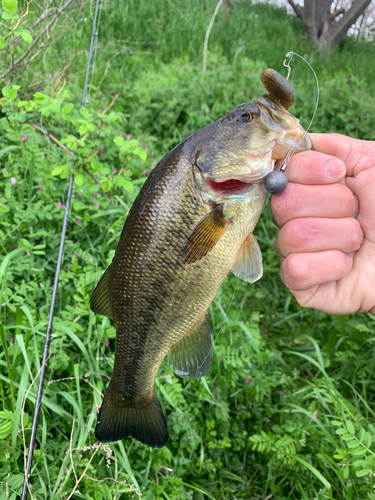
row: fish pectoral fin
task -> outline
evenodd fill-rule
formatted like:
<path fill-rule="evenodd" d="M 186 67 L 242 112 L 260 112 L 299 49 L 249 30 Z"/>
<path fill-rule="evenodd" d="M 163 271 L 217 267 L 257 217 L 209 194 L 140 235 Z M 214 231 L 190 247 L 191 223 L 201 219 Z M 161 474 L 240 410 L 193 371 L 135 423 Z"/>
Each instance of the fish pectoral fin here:
<path fill-rule="evenodd" d="M 231 270 L 235 276 L 249 283 L 253 283 L 261 278 L 263 274 L 262 259 L 262 254 L 257 241 L 253 234 L 250 234 L 245 240 L 241 246 Z"/>
<path fill-rule="evenodd" d="M 183 378 L 200 378 L 205 375 L 209 368 L 211 362 L 213 349 L 211 338 L 211 330 L 206 315 L 204 320 L 188 335 L 178 344 L 171 349 L 167 357 L 167 362 L 175 374 Z"/>
<path fill-rule="evenodd" d="M 133 404 L 128 403 L 121 398 L 121 394 L 110 384 L 104 397 L 99 413 L 98 420 L 95 430 L 95 437 L 100 442 L 112 442 L 131 437 L 149 446 L 156 448 L 161 448 L 168 442 L 169 434 L 165 418 L 159 401 L 155 393 L 147 406 L 143 404 L 140 408 Z"/>
<path fill-rule="evenodd" d="M 90 302 L 90 308 L 94 313 L 106 316 L 112 320 L 112 316 L 109 289 L 110 291 L 110 273 L 111 267 L 110 265 L 101 278 L 94 291 L 91 297 Z"/>
<path fill-rule="evenodd" d="M 230 222 L 224 219 L 223 210 L 223 206 L 217 206 L 215 209 L 203 218 L 189 235 L 181 251 L 181 256 L 184 263 L 189 264 L 199 261 L 210 252 L 220 239 L 229 223 Z"/>

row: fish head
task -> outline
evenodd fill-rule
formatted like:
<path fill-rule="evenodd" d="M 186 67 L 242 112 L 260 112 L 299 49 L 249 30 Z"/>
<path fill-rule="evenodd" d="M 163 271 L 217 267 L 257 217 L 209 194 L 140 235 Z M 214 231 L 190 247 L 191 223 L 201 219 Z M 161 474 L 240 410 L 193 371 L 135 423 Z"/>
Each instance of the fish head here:
<path fill-rule="evenodd" d="M 201 189 L 205 192 L 211 192 L 225 196 L 236 196 L 246 192 L 246 186 L 258 182 L 263 182 L 264 177 L 274 169 L 275 162 L 285 157 L 311 148 L 311 141 L 296 117 L 291 114 L 283 104 L 274 93 L 266 93 L 254 101 L 238 105 L 222 118 L 202 131 L 202 136 L 197 143 L 193 163 L 200 175 L 201 181 Z"/>

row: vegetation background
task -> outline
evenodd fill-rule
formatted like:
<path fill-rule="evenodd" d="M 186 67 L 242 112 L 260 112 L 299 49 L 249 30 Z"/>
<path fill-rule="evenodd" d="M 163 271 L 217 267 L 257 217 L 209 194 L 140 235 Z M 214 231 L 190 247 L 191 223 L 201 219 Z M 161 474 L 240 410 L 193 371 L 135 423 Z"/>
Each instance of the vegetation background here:
<path fill-rule="evenodd" d="M 122 0 L 101 2 L 99 27 L 86 107 L 79 111 L 94 4 L 67 2 L 59 4 L 3 0 L 0 48 L 2 91 L 0 102 L 0 340 L 0 499 L 16 500 L 20 495 L 45 334 L 72 155 L 76 155 L 75 184 L 58 296 L 52 341 L 30 484 L 32 498 L 94 500 L 128 498 L 188 500 L 375 499 L 374 483 L 375 461 L 374 317 L 366 314 L 336 317 L 301 308 L 279 279 L 279 263 L 272 246 L 276 233 L 267 204 L 255 232 L 264 256 L 264 277 L 252 286 L 229 275 L 209 310 L 215 347 L 211 368 L 204 379 L 184 383 L 163 363 L 156 386 L 171 430 L 168 446 L 157 451 L 130 440 L 97 446 L 93 433 L 98 408 L 112 369 L 115 331 L 109 320 L 89 312 L 89 298 L 98 280 L 112 258 L 127 212 L 151 169 L 173 147 L 190 134 L 224 115 L 231 107 L 259 96 L 263 91 L 258 77 L 267 66 L 282 72 L 285 53 L 291 50 L 303 55 L 315 69 L 320 83 L 320 103 L 311 131 L 344 133 L 363 139 L 375 139 L 375 42 L 346 38 L 325 57 L 302 36 L 300 21 L 277 6 L 237 0 L 232 15 L 223 4 L 210 34 L 206 74 L 202 77 L 203 41 L 217 0 Z M 307 127 L 313 113 L 317 95 L 316 81 L 306 64 L 293 58 L 291 80 L 297 95 L 292 111 Z M 41 46 L 34 46 L 37 29 L 51 22 L 60 8 L 61 17 L 40 36 Z"/>

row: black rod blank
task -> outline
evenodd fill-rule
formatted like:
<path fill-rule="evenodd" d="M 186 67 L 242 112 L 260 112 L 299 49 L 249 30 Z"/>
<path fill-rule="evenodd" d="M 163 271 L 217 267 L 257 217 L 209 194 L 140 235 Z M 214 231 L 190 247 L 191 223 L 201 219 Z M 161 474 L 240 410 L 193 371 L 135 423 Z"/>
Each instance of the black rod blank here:
<path fill-rule="evenodd" d="M 34 412 L 30 441 L 22 493 L 21 500 L 26 500 L 28 492 L 28 482 L 33 458 L 39 413 L 42 400 L 43 387 L 47 362 L 51 340 L 51 334 L 53 326 L 53 320 L 56 297 L 58 288 L 60 271 L 63 255 L 66 232 L 71 199 L 74 176 L 73 171 L 74 171 L 75 161 L 73 160 L 72 164 L 66 201 L 58 255 L 53 287 L 47 328 L 39 382 Z M 96 29 L 98 14 L 100 0 L 96 0 L 96 4 L 92 30 L 87 64 L 81 106 L 84 107 L 86 103 L 86 97 L 90 67 L 95 37 L 97 33 Z"/>

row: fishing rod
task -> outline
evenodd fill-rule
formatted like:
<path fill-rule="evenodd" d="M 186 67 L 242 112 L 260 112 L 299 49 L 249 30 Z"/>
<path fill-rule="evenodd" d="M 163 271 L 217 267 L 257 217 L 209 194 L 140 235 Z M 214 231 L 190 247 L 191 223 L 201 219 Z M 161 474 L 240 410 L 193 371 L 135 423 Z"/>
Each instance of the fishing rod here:
<path fill-rule="evenodd" d="M 45 341 L 39 382 L 34 412 L 29 446 L 22 493 L 21 500 L 25 500 L 30 489 L 28 480 L 30 473 L 34 452 L 34 448 L 36 437 L 37 426 L 43 391 L 43 387 L 50 345 L 52 338 L 53 318 L 59 280 L 60 271 L 64 248 L 65 239 L 73 185 L 75 162 L 73 158 L 71 168 L 62 229 L 53 287 Z M 100 0 L 96 0 L 95 10 L 91 35 L 84 85 L 81 103 L 81 109 L 87 102 L 87 91 L 88 81 L 95 37 L 98 35 L 97 28 L 97 22 Z"/>

